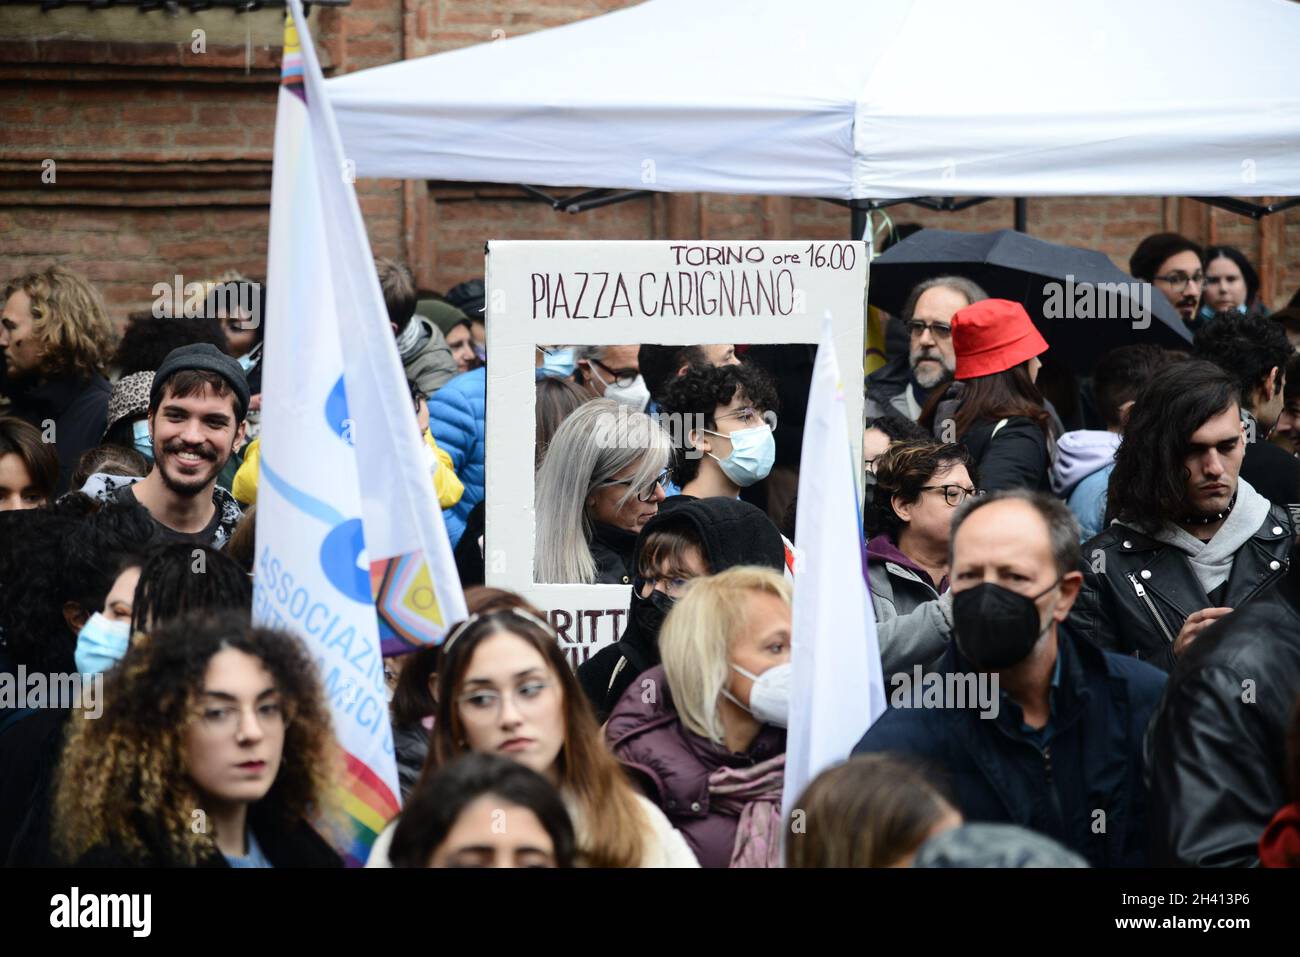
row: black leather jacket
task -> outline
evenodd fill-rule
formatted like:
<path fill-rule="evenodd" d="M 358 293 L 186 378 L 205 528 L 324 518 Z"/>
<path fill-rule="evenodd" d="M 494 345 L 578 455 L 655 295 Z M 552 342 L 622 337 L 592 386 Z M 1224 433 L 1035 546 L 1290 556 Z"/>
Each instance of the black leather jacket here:
<path fill-rule="evenodd" d="M 1259 841 L 1272 816 L 1286 803 L 1286 739 L 1300 690 L 1300 584 L 1292 575 L 1251 604 L 1208 627 L 1182 655 L 1147 734 L 1146 755 L 1153 864 L 1193 866 L 1257 866 Z"/>
<path fill-rule="evenodd" d="M 1190 613 L 1215 605 L 1239 609 L 1283 577 L 1289 565 L 1293 528 L 1287 511 L 1275 504 L 1255 535 L 1237 552 L 1222 600 L 1211 601 L 1182 551 L 1124 525 L 1113 524 L 1083 545 L 1083 587 L 1066 623 L 1069 631 L 1109 651 L 1133 655 L 1169 672 L 1175 665 L 1173 643 Z"/>

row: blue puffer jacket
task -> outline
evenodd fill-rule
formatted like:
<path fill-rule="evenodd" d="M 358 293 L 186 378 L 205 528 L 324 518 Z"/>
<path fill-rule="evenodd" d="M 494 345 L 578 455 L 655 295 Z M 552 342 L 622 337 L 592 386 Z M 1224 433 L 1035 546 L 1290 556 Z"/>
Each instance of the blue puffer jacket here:
<path fill-rule="evenodd" d="M 479 368 L 453 377 L 428 400 L 430 430 L 439 446 L 450 455 L 455 473 L 464 485 L 464 494 L 456 505 L 444 511 L 443 516 L 451 543 L 454 548 L 463 534 L 468 514 L 484 497 L 485 467 L 485 394 L 486 368 Z"/>

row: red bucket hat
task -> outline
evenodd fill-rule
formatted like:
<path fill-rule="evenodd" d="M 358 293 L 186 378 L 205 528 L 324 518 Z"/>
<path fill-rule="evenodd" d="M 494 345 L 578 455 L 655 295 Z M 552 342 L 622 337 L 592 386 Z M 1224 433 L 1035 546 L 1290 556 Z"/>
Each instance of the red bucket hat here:
<path fill-rule="evenodd" d="M 959 310 L 952 317 L 952 338 L 956 360 L 955 379 L 964 380 L 1006 371 L 1046 351 L 1049 347 L 1020 303 L 999 299 L 983 299 Z"/>

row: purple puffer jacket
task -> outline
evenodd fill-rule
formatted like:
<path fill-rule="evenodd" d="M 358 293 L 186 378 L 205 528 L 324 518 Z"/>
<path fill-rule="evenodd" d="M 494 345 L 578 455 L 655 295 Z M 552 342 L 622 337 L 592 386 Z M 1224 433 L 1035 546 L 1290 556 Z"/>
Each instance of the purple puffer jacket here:
<path fill-rule="evenodd" d="M 708 788 L 708 775 L 721 766 L 741 768 L 751 766 L 785 752 L 786 730 L 765 725 L 746 754 L 734 754 L 685 728 L 676 713 L 661 665 L 640 674 L 612 710 L 605 727 L 606 740 L 615 756 L 641 781 L 649 798 L 657 803 L 674 826 L 683 834 L 702 867 L 729 867 L 739 817 L 711 809 Z M 645 695 L 644 688 L 656 688 L 657 694 Z M 642 698 L 654 698 L 647 704 Z"/>

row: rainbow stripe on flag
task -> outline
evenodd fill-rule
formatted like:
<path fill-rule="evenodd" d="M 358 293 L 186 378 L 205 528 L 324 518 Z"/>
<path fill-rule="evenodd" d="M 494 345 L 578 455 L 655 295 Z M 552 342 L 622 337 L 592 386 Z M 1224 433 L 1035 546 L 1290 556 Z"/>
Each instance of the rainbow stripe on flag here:
<path fill-rule="evenodd" d="M 303 55 L 297 30 L 294 23 L 292 9 L 286 8 L 281 86 L 298 96 L 306 103 L 307 98 L 304 83 Z"/>
<path fill-rule="evenodd" d="M 345 756 L 345 779 L 341 797 L 342 808 L 347 816 L 346 831 L 342 838 L 341 854 L 347 867 L 364 866 L 373 843 L 388 821 L 395 817 L 400 809 L 399 801 L 390 788 L 364 763 L 348 752 Z"/>

